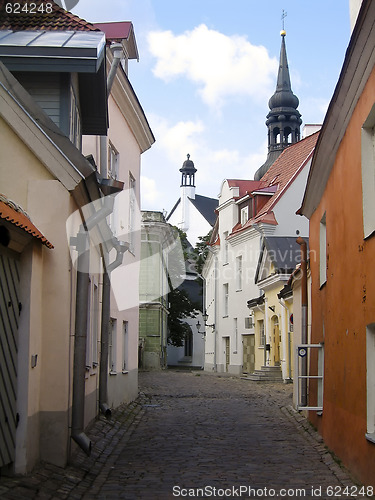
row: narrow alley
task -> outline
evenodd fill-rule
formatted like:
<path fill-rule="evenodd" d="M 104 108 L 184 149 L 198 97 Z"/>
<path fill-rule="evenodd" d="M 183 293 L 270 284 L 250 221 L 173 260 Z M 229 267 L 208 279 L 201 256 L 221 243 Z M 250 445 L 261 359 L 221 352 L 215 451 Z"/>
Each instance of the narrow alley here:
<path fill-rule="evenodd" d="M 292 387 L 281 383 L 260 385 L 236 377 L 200 372 L 169 371 L 140 373 L 140 395 L 137 401 L 114 411 L 109 422 L 102 418 L 94 423 L 89 432 L 94 444 L 90 458 L 80 451 L 66 470 L 44 464 L 31 475 L 23 478 L 2 478 L 0 482 L 0 497 L 6 499 L 142 499 L 168 499 L 182 497 L 211 498 L 329 498 L 333 496 L 344 498 L 352 496 L 365 497 L 349 476 L 335 461 L 306 421 L 291 409 Z"/>

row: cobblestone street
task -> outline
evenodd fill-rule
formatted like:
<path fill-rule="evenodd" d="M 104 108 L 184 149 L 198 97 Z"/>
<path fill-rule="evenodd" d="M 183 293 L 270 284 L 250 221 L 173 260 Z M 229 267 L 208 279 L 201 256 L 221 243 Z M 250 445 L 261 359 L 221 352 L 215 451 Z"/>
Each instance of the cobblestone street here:
<path fill-rule="evenodd" d="M 162 371 L 140 373 L 140 395 L 137 401 L 114 411 L 110 422 L 102 418 L 95 422 L 88 433 L 94 443 L 91 458 L 79 452 L 67 468 L 63 469 L 45 464 L 34 471 L 32 475 L 21 478 L 0 478 L 0 498 L 9 499 L 132 499 L 165 499 L 183 497 L 209 498 L 271 498 L 282 497 L 331 498 L 336 491 L 342 499 L 350 496 L 344 492 L 360 490 L 351 480 L 347 472 L 338 465 L 314 431 L 300 415 L 292 410 L 292 387 L 281 383 L 260 385 L 239 378 L 201 372 Z"/>

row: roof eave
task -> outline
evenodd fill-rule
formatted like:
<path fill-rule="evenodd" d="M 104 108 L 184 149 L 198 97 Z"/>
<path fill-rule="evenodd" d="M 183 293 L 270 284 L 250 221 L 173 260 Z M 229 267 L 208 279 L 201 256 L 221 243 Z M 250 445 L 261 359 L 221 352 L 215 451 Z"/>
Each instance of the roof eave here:
<path fill-rule="evenodd" d="M 310 219 L 319 204 L 335 161 L 336 155 L 354 109 L 370 74 L 375 64 L 375 51 L 373 41 L 375 34 L 375 3 L 371 0 L 364 0 L 361 7 L 346 53 L 345 58 L 334 93 L 329 105 L 317 143 L 313 157 L 306 188 L 299 214 L 304 215 Z"/>

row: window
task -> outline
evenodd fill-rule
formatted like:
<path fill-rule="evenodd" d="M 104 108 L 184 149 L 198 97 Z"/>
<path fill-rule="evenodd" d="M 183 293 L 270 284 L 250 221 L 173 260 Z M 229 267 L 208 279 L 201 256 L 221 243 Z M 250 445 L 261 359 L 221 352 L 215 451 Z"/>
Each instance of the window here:
<path fill-rule="evenodd" d="M 243 290 L 242 289 L 242 256 L 238 256 L 236 259 L 236 287 L 237 291 Z"/>
<path fill-rule="evenodd" d="M 240 215 L 240 219 L 241 225 L 243 225 L 248 221 L 249 215 L 249 208 L 250 207 L 246 206 L 242 208 L 241 207 Z"/>
<path fill-rule="evenodd" d="M 229 295 L 229 287 L 228 283 L 227 283 L 223 285 L 223 315 L 224 317 L 228 316 Z"/>
<path fill-rule="evenodd" d="M 366 438 L 375 443 L 375 323 L 369 324 L 366 329 L 366 351 L 367 373 L 366 387 L 367 391 L 367 429 Z"/>
<path fill-rule="evenodd" d="M 128 321 L 123 321 L 123 336 L 122 357 L 122 370 L 127 372 L 128 368 L 128 330 L 129 324 L 128 326 Z"/>
<path fill-rule="evenodd" d="M 245 329 L 252 329 L 254 325 L 253 321 L 253 317 L 251 316 L 247 316 L 243 319 L 245 319 Z"/>
<path fill-rule="evenodd" d="M 110 373 L 116 373 L 116 336 L 117 324 L 117 320 L 111 317 L 110 322 L 109 332 L 108 345 L 108 365 Z"/>
<path fill-rule="evenodd" d="M 264 320 L 258 320 L 258 324 L 259 338 L 259 345 L 260 347 L 264 347 L 265 345 L 265 335 L 264 324 Z"/>
<path fill-rule="evenodd" d="M 327 279 L 327 241 L 326 218 L 326 214 L 325 212 L 320 222 L 320 286 L 323 286 Z"/>
<path fill-rule="evenodd" d="M 136 214 L 136 182 L 133 176 L 130 173 L 129 178 L 129 225 L 128 230 L 129 250 L 134 254 L 135 249 L 134 248 L 134 244 L 135 240 L 134 237 L 134 233 L 136 229 L 136 220 L 135 222 Z"/>
<path fill-rule="evenodd" d="M 115 179 L 113 180 L 118 180 L 119 178 L 119 154 L 111 142 L 109 142 L 108 153 L 108 178 Z"/>
<path fill-rule="evenodd" d="M 375 103 L 369 115 L 362 128 L 361 143 L 362 180 L 363 212 L 364 238 L 366 238 L 375 232 Z"/>
<path fill-rule="evenodd" d="M 235 351 L 232 353 L 236 354 L 237 353 L 238 345 L 238 319 L 236 318 L 234 318 L 234 329 Z"/>
<path fill-rule="evenodd" d="M 224 250 L 223 257 L 223 264 L 227 264 L 228 263 L 229 255 L 229 250 L 227 238 L 228 236 L 228 232 L 224 232 L 223 235 L 223 252 Z"/>

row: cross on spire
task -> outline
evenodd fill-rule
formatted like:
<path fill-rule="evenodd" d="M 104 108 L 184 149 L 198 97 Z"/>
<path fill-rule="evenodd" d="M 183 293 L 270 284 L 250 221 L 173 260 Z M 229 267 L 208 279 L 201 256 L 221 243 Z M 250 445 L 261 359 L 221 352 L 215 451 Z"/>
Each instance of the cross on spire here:
<path fill-rule="evenodd" d="M 282 30 L 285 31 L 285 17 L 287 16 L 287 12 L 285 12 L 284 8 L 282 11 L 281 21 L 282 19 Z"/>

